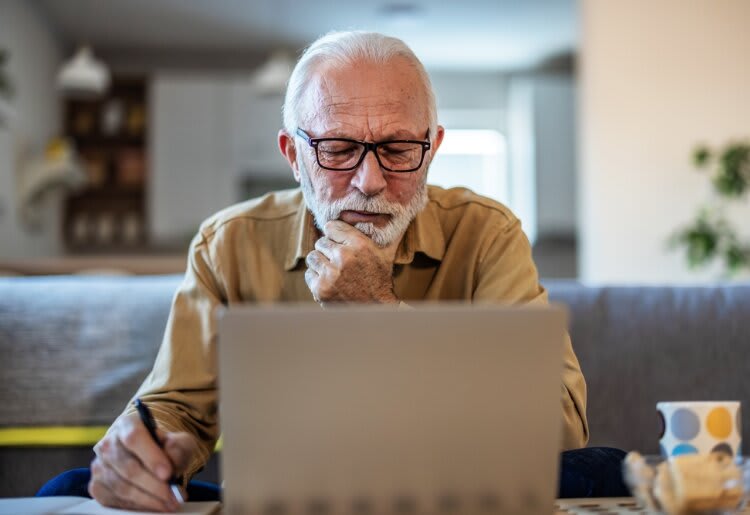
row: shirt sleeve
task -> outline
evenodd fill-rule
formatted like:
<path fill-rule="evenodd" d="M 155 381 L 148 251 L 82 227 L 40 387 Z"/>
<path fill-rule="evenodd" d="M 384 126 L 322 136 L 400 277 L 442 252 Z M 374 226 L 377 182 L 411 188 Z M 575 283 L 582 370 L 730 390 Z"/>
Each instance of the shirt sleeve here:
<path fill-rule="evenodd" d="M 544 304 L 548 302 L 547 293 L 539 283 L 537 270 L 532 258 L 530 245 L 521 227 L 520 221 L 516 219 L 508 225 L 499 229 L 494 238 L 486 244 L 486 249 L 480 255 L 480 261 L 477 267 L 473 297 L 474 301 L 488 300 L 507 302 L 514 304 Z M 567 331 L 564 338 L 564 363 L 561 388 L 561 399 L 563 426 L 562 450 L 584 447 L 588 441 L 589 432 L 586 414 L 586 384 Z"/>
<path fill-rule="evenodd" d="M 206 464 L 212 453 L 218 437 L 217 371 L 215 309 L 225 303 L 210 257 L 205 239 L 199 234 L 191 243 L 186 274 L 174 297 L 164 336 L 152 370 L 136 393 L 151 409 L 158 426 L 169 432 L 185 431 L 193 435 L 197 440 L 199 451 L 192 459 L 184 474 L 186 481 Z M 131 403 L 121 417 L 136 411 Z"/>

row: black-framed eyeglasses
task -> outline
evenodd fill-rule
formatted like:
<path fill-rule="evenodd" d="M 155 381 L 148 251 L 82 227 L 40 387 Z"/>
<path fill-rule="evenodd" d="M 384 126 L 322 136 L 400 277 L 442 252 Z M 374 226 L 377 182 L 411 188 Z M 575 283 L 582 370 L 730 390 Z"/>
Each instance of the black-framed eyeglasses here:
<path fill-rule="evenodd" d="M 318 165 L 323 169 L 335 171 L 351 171 L 360 166 L 368 151 L 372 151 L 375 155 L 380 167 L 390 172 L 414 172 L 422 166 L 424 160 L 425 152 L 431 148 L 428 129 L 426 136 L 426 141 L 416 140 L 391 140 L 379 142 L 368 142 L 344 138 L 311 138 L 302 128 L 297 128 L 296 134 L 304 139 L 315 151 Z"/>

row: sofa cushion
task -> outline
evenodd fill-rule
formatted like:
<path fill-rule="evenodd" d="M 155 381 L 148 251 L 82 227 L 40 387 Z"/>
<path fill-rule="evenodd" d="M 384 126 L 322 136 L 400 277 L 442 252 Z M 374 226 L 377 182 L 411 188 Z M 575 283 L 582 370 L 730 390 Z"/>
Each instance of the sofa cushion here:
<path fill-rule="evenodd" d="M 590 445 L 608 445 L 657 454 L 660 424 L 655 408 L 656 402 L 675 400 L 738 400 L 743 402 L 743 428 L 750 424 L 750 363 L 746 356 L 750 350 L 750 285 L 722 285 L 706 287 L 586 287 L 571 281 L 552 281 L 546 283 L 551 300 L 566 304 L 571 312 L 571 337 L 588 385 L 588 416 L 591 434 Z"/>
<path fill-rule="evenodd" d="M 750 285 L 723 285 L 712 287 L 589 287 L 570 281 L 546 281 L 551 300 L 569 305 L 573 343 L 588 384 L 588 415 L 591 432 L 590 445 L 607 445 L 656 453 L 659 424 L 654 405 L 659 400 L 740 400 L 745 404 L 743 428 L 750 424 L 750 386 L 744 378 L 750 377 L 750 362 L 743 357 L 750 348 Z M 0 280 L 0 427 L 65 425 L 70 426 L 107 426 L 123 408 L 152 366 L 164 330 L 172 298 L 182 278 L 177 275 L 163 276 L 98 277 L 73 276 L 6 278 Z"/>
<path fill-rule="evenodd" d="M 151 368 L 162 337 L 173 295 L 182 277 L 171 276 L 91 277 L 69 276 L 10 278 L 0 279 L 0 374 L 3 386 L 0 390 L 0 421 L 1 426 L 78 425 L 107 425 L 119 414 Z"/>

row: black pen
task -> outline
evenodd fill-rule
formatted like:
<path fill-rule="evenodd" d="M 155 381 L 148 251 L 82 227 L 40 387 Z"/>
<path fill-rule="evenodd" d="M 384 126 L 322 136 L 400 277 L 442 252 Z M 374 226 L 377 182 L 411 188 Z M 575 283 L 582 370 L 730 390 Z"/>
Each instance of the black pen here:
<path fill-rule="evenodd" d="M 156 433 L 156 424 L 149 408 L 139 399 L 135 399 L 135 405 L 140 418 L 153 440 L 159 447 L 163 449 L 163 446 Z M 182 482 L 180 478 L 174 476 L 168 480 L 170 487 L 177 501 L 181 503 L 185 503 L 178 486 Z"/>

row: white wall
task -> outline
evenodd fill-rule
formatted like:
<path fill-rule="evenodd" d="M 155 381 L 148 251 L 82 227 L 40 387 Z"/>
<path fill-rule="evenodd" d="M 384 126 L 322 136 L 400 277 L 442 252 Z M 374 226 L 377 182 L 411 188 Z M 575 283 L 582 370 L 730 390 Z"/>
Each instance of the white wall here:
<path fill-rule="evenodd" d="M 174 76 L 162 74 L 153 79 L 150 92 L 152 129 L 150 135 L 151 160 L 148 195 L 151 236 L 157 241 L 188 241 L 196 232 L 201 221 L 213 213 L 235 201 L 231 189 L 234 170 L 229 169 L 228 164 L 231 128 L 228 98 L 231 88 L 231 79 L 211 76 Z"/>
<path fill-rule="evenodd" d="M 514 212 L 521 220 L 528 237 L 533 241 L 536 235 L 536 211 L 535 194 L 536 182 L 534 161 L 533 96 L 529 95 L 520 101 L 516 82 L 505 73 L 499 72 L 442 71 L 430 71 L 432 83 L 437 97 L 439 123 L 445 126 L 447 131 L 455 129 L 478 129 L 499 131 L 505 137 L 507 156 L 506 165 L 511 176 L 507 187 L 511 202 L 501 198 L 512 205 Z M 479 194 L 494 196 L 491 191 L 475 190 Z M 461 182 L 460 170 L 455 170 L 457 184 Z M 438 153 L 436 164 L 442 159 Z M 437 164 L 434 172 L 439 173 Z"/>
<path fill-rule="evenodd" d="M 291 171 L 277 149 L 277 132 L 281 125 L 281 95 L 260 95 L 246 74 L 211 72 L 172 72 L 156 72 L 151 83 L 150 105 L 152 128 L 150 132 L 151 168 L 148 197 L 151 234 L 155 242 L 162 244 L 186 244 L 206 217 L 223 208 L 241 200 L 241 185 L 243 181 L 253 180 L 294 184 Z"/>
<path fill-rule="evenodd" d="M 429 70 L 431 80 L 437 99 L 438 110 L 455 111 L 490 111 L 494 114 L 503 114 L 506 108 L 507 98 L 508 78 L 501 72 L 482 72 L 435 70 Z M 498 116 L 494 121 L 494 128 L 505 129 L 503 116 Z"/>
<path fill-rule="evenodd" d="M 9 51 L 10 59 L 6 69 L 14 85 L 15 95 L 10 103 L 16 115 L 9 125 L 0 128 L 0 259 L 56 255 L 61 251 L 60 230 L 60 198 L 47 199 L 42 217 L 44 226 L 37 232 L 29 232 L 22 227 L 17 216 L 18 208 L 15 195 L 17 162 L 20 155 L 26 152 L 40 152 L 49 138 L 60 131 L 60 111 L 58 98 L 54 89 L 54 78 L 63 56 L 61 48 L 49 25 L 36 9 L 35 3 L 22 0 L 1 0 L 0 5 L 0 47 Z"/>
<path fill-rule="evenodd" d="M 535 132 L 534 113 L 535 109 L 533 79 L 526 77 L 515 77 L 510 80 L 507 98 L 508 102 L 507 111 L 508 164 L 511 175 L 511 186 L 512 196 L 516 200 L 514 213 L 521 219 L 523 229 L 532 245 L 536 242 L 538 228 L 537 217 L 537 192 L 536 156 L 537 150 Z"/>
<path fill-rule="evenodd" d="M 577 222 L 576 211 L 576 120 L 575 99 L 576 83 L 572 72 L 535 72 L 515 75 L 511 78 L 508 99 L 508 130 L 514 197 L 525 198 L 522 209 L 526 218 L 522 219 L 528 235 L 533 243 L 537 237 L 567 237 L 575 235 Z"/>
<path fill-rule="evenodd" d="M 576 141 L 575 78 L 571 72 L 543 72 L 512 74 L 497 72 L 474 73 L 441 71 L 430 73 L 437 96 L 440 121 L 448 128 L 478 128 L 499 130 L 508 138 L 508 164 L 512 174 L 511 187 L 514 209 L 522 221 L 529 238 L 533 241 L 537 235 L 573 235 L 576 230 Z"/>
<path fill-rule="evenodd" d="M 588 282 L 704 282 L 715 274 L 688 272 L 683 255 L 665 250 L 665 240 L 677 228 L 691 221 L 699 205 L 709 198 L 710 188 L 707 176 L 694 172 L 688 156 L 699 141 L 722 145 L 733 139 L 750 139 L 750 3 L 746 0 L 658 0 L 631 0 L 619 2 L 581 0 L 582 26 L 580 120 L 582 174 L 579 185 L 581 258 L 580 277 Z M 747 229 L 750 206 L 733 218 Z"/>

